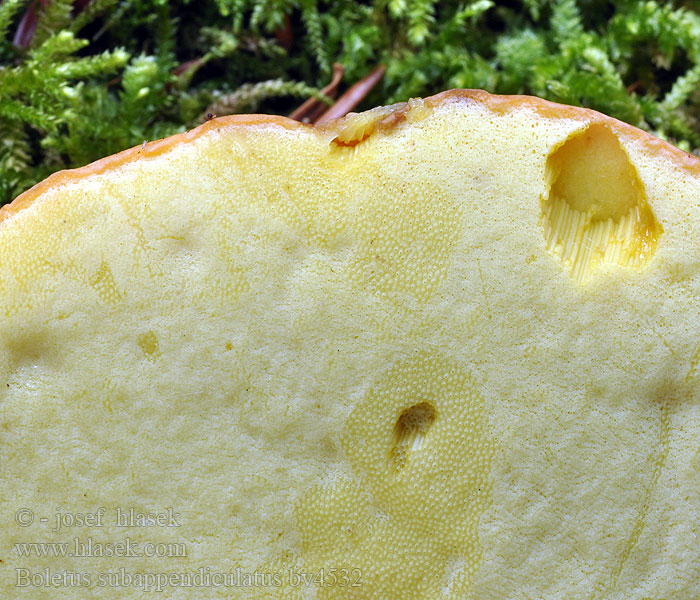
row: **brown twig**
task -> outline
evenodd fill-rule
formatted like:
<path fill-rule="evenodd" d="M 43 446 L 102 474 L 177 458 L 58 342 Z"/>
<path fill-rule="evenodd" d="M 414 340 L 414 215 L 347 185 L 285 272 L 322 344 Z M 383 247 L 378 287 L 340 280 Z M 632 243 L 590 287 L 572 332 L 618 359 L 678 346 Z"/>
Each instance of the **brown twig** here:
<path fill-rule="evenodd" d="M 35 33 L 38 21 L 38 3 L 43 8 L 48 4 L 50 0 L 34 0 L 26 9 L 17 27 L 13 40 L 13 44 L 20 48 L 28 48 L 30 45 Z"/>
<path fill-rule="evenodd" d="M 380 65 L 369 74 L 349 88 L 345 93 L 340 96 L 336 103 L 321 115 L 315 122 L 315 124 L 322 124 L 334 119 L 342 117 L 351 111 L 360 103 L 382 78 L 386 70 L 385 65 Z"/>
<path fill-rule="evenodd" d="M 39 14 L 37 5 L 42 9 L 49 5 L 52 0 L 34 0 L 26 9 L 18 26 L 13 39 L 13 44 L 20 48 L 27 48 L 30 46 L 35 34 L 39 18 Z M 73 12 L 76 16 L 87 7 L 91 0 L 74 0 Z"/>
<path fill-rule="evenodd" d="M 310 98 L 289 114 L 289 118 L 310 124 L 326 110 L 327 105 L 316 98 Z M 333 74 L 331 82 L 321 90 L 321 93 L 329 97 L 334 98 L 344 75 L 344 67 L 338 63 L 334 63 L 333 68 Z"/>
<path fill-rule="evenodd" d="M 294 40 L 291 22 L 289 15 L 285 15 L 284 20 L 284 25 L 277 29 L 275 33 L 276 40 L 279 45 L 288 51 L 292 49 Z"/>
<path fill-rule="evenodd" d="M 173 74 L 178 77 L 184 74 L 189 70 L 193 68 L 198 68 L 207 61 L 203 56 L 198 58 L 189 60 L 177 66 L 173 69 Z"/>

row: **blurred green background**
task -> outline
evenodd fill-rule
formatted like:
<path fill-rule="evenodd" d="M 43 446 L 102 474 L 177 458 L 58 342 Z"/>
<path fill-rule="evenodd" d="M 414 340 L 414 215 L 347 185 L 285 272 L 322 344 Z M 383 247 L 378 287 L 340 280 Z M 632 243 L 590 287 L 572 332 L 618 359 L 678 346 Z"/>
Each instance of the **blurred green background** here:
<path fill-rule="evenodd" d="M 2 0 L 0 7 L 0 205 L 56 170 L 78 166 L 125 148 L 191 128 L 211 114 L 254 112 L 288 114 L 312 96 L 327 105 L 334 101 L 320 92 L 332 79 L 334 62 L 345 68 L 338 95 L 384 64 L 386 73 L 354 110 L 430 95 L 449 88 L 480 88 L 500 94 L 532 94 L 560 102 L 594 108 L 664 137 L 685 150 L 697 153 L 700 146 L 700 5 L 696 2 L 557 0 L 443 2 L 400 0 L 318 2 L 313 0 Z"/>

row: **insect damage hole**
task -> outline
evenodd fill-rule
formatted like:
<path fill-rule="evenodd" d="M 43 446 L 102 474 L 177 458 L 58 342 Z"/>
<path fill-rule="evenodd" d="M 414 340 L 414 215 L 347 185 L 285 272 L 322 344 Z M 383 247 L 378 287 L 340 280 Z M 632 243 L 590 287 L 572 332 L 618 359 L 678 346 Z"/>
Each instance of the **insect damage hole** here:
<path fill-rule="evenodd" d="M 584 132 L 570 138 L 550 155 L 547 162 L 549 187 L 542 200 L 542 212 L 544 233 L 547 249 L 557 257 L 577 283 L 585 283 L 602 264 L 616 264 L 628 267 L 642 267 L 653 254 L 662 230 L 648 203 L 643 185 L 626 152 L 613 132 L 602 124 L 592 124 Z"/>
<path fill-rule="evenodd" d="M 398 418 L 394 427 L 394 442 L 390 455 L 397 468 L 402 468 L 406 465 L 410 453 L 419 450 L 423 445 L 427 434 L 437 415 L 435 408 L 429 402 L 421 402 L 404 410 Z"/>

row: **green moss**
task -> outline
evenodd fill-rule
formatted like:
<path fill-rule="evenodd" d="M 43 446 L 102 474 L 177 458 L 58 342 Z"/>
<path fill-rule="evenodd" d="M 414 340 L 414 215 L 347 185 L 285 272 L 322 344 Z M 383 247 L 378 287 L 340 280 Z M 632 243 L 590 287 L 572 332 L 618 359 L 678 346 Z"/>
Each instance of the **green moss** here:
<path fill-rule="evenodd" d="M 477 87 L 496 93 L 525 93 L 597 109 L 646 129 L 690 151 L 700 148 L 698 121 L 700 110 L 700 15 L 679 2 L 574 0 L 476 1 L 377 0 L 373 2 L 298 0 L 111 0 L 35 2 L 31 0 L 4 0 L 0 5 L 0 201 L 4 203 L 55 170 L 78 166 L 119 150 L 192 127 L 208 110 L 289 113 L 303 98 L 317 93 L 329 81 L 332 62 L 340 62 L 346 68 L 345 85 L 360 79 L 381 63 L 387 66 L 386 75 L 361 108 L 429 95 L 450 87 Z M 34 34 L 16 36 L 20 22 L 27 22 L 27 11 L 35 12 Z"/>

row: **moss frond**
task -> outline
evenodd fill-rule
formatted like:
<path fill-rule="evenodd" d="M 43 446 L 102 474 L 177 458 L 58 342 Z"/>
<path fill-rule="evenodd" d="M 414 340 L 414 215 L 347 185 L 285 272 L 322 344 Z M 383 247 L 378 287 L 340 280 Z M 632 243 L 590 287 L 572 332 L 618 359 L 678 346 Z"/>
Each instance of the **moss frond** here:
<path fill-rule="evenodd" d="M 209 114 L 219 116 L 244 112 L 255 112 L 263 101 L 270 98 L 289 96 L 301 98 L 315 97 L 330 105 L 331 100 L 322 94 L 318 89 L 301 82 L 294 82 L 277 79 L 250 84 L 241 85 L 234 93 L 216 95 L 214 103 L 209 106 L 206 111 L 199 119 L 205 121 Z"/>

